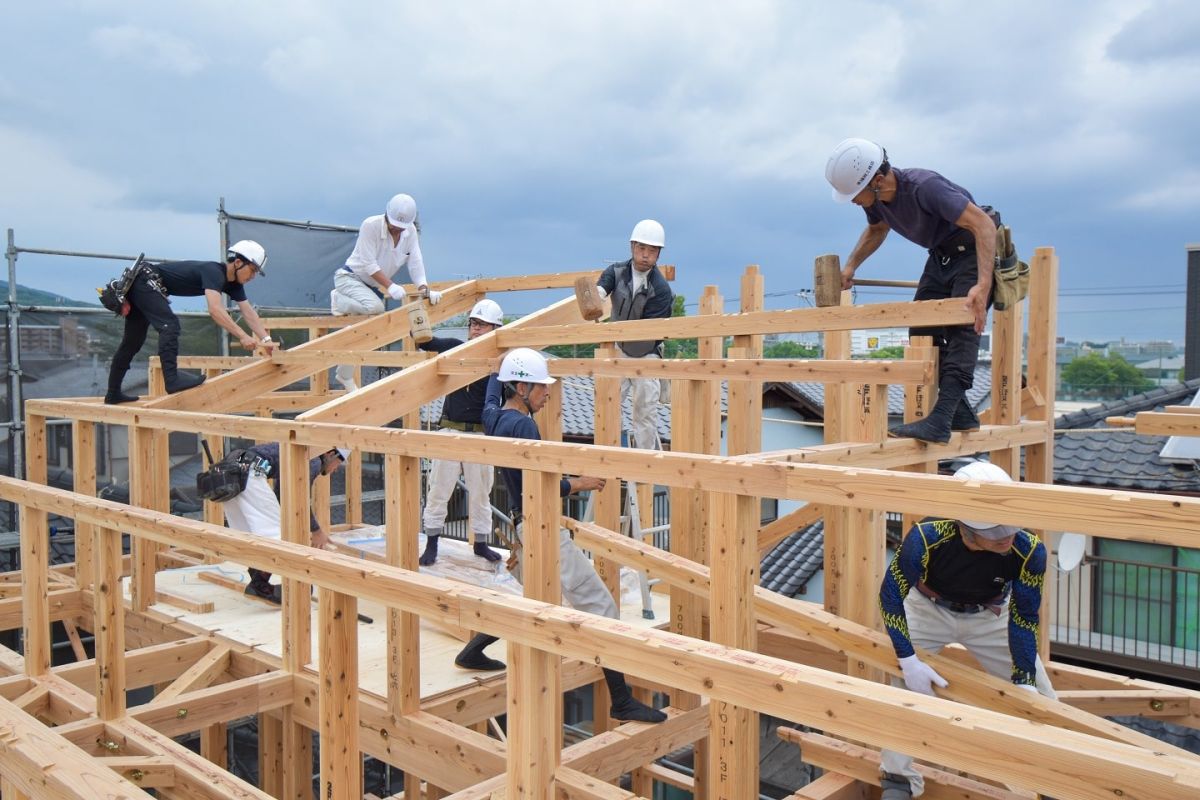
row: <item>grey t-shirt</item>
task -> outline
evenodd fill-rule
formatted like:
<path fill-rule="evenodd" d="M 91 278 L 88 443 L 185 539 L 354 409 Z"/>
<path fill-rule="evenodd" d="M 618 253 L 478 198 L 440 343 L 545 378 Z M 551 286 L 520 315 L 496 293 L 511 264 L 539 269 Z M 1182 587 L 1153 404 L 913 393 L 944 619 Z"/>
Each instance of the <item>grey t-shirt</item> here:
<path fill-rule="evenodd" d="M 878 202 L 864 209 L 869 225 L 883 222 L 909 240 L 926 249 L 933 248 L 961 229 L 955 223 L 969 203 L 975 202 L 969 192 L 933 171 L 919 168 L 893 169 L 897 182 L 896 196 L 889 202 Z"/>

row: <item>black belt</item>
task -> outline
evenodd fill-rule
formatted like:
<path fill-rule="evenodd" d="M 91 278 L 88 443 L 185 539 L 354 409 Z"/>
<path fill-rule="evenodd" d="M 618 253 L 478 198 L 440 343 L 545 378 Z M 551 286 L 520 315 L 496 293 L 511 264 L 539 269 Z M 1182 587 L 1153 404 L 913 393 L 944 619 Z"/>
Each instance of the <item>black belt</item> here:
<path fill-rule="evenodd" d="M 364 280 L 347 265 L 344 265 L 339 269 L 346 272 L 352 276 L 383 300 L 385 296 L 382 290 L 377 286 L 373 286 Z"/>
<path fill-rule="evenodd" d="M 448 419 L 443 417 L 438 423 L 440 427 L 453 429 L 464 432 L 474 432 L 483 430 L 482 423 L 462 422 Z"/>
<path fill-rule="evenodd" d="M 928 250 L 929 254 L 945 263 L 952 259 L 968 253 L 974 253 L 976 249 L 974 235 L 969 231 L 963 230 L 953 234 L 938 245 Z"/>
<path fill-rule="evenodd" d="M 936 605 L 947 609 L 955 613 L 972 614 L 988 611 L 997 616 L 1001 613 L 1006 596 L 1002 594 L 988 603 L 965 603 L 947 600 L 941 597 L 937 593 L 922 582 L 917 582 L 916 587 L 920 593 Z"/>

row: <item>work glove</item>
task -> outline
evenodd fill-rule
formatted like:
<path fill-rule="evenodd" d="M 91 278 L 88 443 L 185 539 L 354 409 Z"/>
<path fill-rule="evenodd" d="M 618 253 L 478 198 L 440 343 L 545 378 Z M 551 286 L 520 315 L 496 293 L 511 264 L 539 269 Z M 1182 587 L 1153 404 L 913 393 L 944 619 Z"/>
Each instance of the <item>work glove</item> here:
<path fill-rule="evenodd" d="M 440 301 L 442 297 L 442 293 L 440 291 L 429 289 L 427 296 L 429 301 L 431 305 L 437 305 Z"/>
<path fill-rule="evenodd" d="M 949 684 L 946 680 L 914 654 L 910 656 L 899 659 L 904 681 L 909 690 L 932 696 L 936 696 L 931 687 L 936 684 L 939 688 L 944 688 Z"/>
<path fill-rule="evenodd" d="M 599 296 L 602 300 L 607 298 L 608 294 L 607 290 L 601 285 L 596 285 L 596 291 Z"/>
<path fill-rule="evenodd" d="M 1037 695 L 1038 691 L 1037 686 L 1027 684 L 1015 684 L 1017 688 L 1031 692 Z"/>
<path fill-rule="evenodd" d="M 401 302 L 405 300 L 406 293 L 403 287 L 399 284 L 395 283 L 391 283 L 387 288 L 388 295 L 394 300 Z"/>

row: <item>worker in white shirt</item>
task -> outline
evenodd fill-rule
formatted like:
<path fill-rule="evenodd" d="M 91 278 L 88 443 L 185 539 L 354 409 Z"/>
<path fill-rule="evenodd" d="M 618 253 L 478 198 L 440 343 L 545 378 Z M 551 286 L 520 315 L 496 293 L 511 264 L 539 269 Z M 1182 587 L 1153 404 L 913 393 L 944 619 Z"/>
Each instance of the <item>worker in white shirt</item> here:
<path fill-rule="evenodd" d="M 402 267 L 407 267 L 410 279 L 434 306 L 440 302 L 441 293 L 428 287 L 418 236 L 417 211 L 414 199 L 409 194 L 396 194 L 386 205 L 385 213 L 368 217 L 361 224 L 354 249 L 343 266 L 338 268 L 334 276 L 334 288 L 331 293 L 331 312 L 335 315 L 380 314 L 384 308 L 384 294 L 400 303 L 405 301 L 405 288 L 392 280 Z M 351 391 L 356 389 L 352 365 L 338 365 L 335 375 L 343 387 Z"/>

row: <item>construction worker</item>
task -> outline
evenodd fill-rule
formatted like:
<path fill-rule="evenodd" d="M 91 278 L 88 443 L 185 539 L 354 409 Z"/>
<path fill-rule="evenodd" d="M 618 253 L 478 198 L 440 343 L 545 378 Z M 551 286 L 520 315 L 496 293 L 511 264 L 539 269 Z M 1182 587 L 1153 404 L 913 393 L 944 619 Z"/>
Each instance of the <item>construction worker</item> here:
<path fill-rule="evenodd" d="M 935 654 L 951 643 L 961 643 L 991 675 L 1009 680 L 1020 689 L 1055 698 L 1055 693 L 1037 652 L 1039 615 L 1047 552 L 1037 536 L 1018 527 L 983 521 L 928 518 L 911 528 L 893 558 L 880 588 L 880 610 L 903 673 L 903 684 L 912 691 L 933 695 L 932 686 L 946 687 L 948 682 L 918 656 L 916 647 Z M 923 793 L 923 778 L 912 766 L 912 757 L 884 749 L 881 755 L 883 800 L 905 800 Z M 954 477 L 973 483 L 1012 483 L 1012 479 L 999 467 L 987 462 L 973 462 L 956 471 Z"/>
<path fill-rule="evenodd" d="M 444 529 L 449 500 L 461 474 L 464 479 L 468 495 L 468 516 L 475 554 L 491 562 L 498 562 L 502 556 L 488 546 L 492 519 L 491 493 L 494 480 L 494 471 L 492 465 L 453 460 L 434 460 L 429 471 L 423 516 L 423 528 L 426 535 L 426 547 L 418 561 L 423 567 L 435 564 L 438 554 L 438 541 Z M 441 431 L 453 434 L 483 434 L 482 414 L 488 379 L 484 377 L 447 395 L 444 399 L 439 427 Z M 503 325 L 503 313 L 498 303 L 486 298 L 475 303 L 468 316 L 468 341 L 490 332 Z M 462 339 L 435 337 L 418 347 L 423 350 L 441 353 L 463 344 Z"/>
<path fill-rule="evenodd" d="M 974 313 L 974 324 L 910 329 L 910 335 L 932 335 L 939 348 L 939 394 L 933 409 L 924 419 L 894 428 L 890 434 L 935 443 L 947 443 L 952 431 L 977 430 L 980 423 L 964 396 L 972 385 L 979 344 L 991 301 L 996 231 L 999 215 L 977 206 L 969 192 L 931 170 L 893 168 L 882 146 L 864 139 L 852 138 L 841 141 L 827 161 L 825 174 L 837 203 L 851 202 L 863 208 L 868 223 L 842 269 L 842 288 L 850 289 L 858 267 L 879 248 L 891 229 L 928 251 L 928 257 L 913 300 L 967 298 L 966 307 Z"/>
<path fill-rule="evenodd" d="M 504 356 L 498 373 L 489 377 L 483 416 L 486 435 L 539 440 L 540 433 L 532 415 L 544 407 L 555 379 L 549 376 L 545 356 L 529 348 L 516 348 Z M 619 612 L 614 599 L 586 556 L 575 544 L 567 530 L 560 528 L 559 560 L 562 593 L 573 609 L 617 619 Z M 667 715 L 635 699 L 622 673 L 604 667 L 603 671 L 612 699 L 610 717 L 624 721 L 662 722 Z M 482 650 L 499 639 L 481 632 L 471 640 L 455 659 L 455 665 L 465 669 L 491 671 L 505 669 L 504 663 L 489 657 Z M 500 468 L 513 507 L 512 518 L 516 523 L 515 544 L 519 549 L 517 577 L 524 550 L 520 546 L 523 493 L 522 470 L 513 468 Z M 581 476 L 560 479 L 560 492 L 562 496 L 577 492 L 602 489 L 606 482 L 599 478 Z"/>
<path fill-rule="evenodd" d="M 657 267 L 658 258 L 665 244 L 665 230 L 658 221 L 647 219 L 636 223 L 630 238 L 631 260 L 608 266 L 603 272 L 598 283 L 598 292 L 602 298 L 612 296 L 611 320 L 616 321 L 669 318 L 672 314 L 673 296 L 671 288 Z M 658 406 L 661 385 L 657 379 L 624 379 L 621 383 L 622 400 L 631 396 L 632 445 L 640 448 L 662 450 L 658 433 Z M 622 342 L 617 345 L 624 357 L 662 359 L 663 341 L 646 341 Z"/>
<path fill-rule="evenodd" d="M 334 272 L 334 288 L 331 292 L 331 312 L 335 315 L 380 314 L 384 309 L 384 294 L 396 301 L 404 303 L 406 295 L 403 286 L 391 280 L 402 267 L 407 267 L 411 280 L 433 305 L 440 303 L 441 293 L 428 287 L 419 241 L 416 203 L 409 194 L 397 194 L 388 201 L 384 214 L 369 216 L 361 224 L 355 246 L 346 263 Z M 353 391 L 357 389 L 351 364 L 336 367 L 336 377 L 344 388 Z"/>
<path fill-rule="evenodd" d="M 134 357 L 141 350 L 151 325 L 158 334 L 158 352 L 167 393 L 176 393 L 203 384 L 205 377 L 177 372 L 180 322 L 170 307 L 169 296 L 206 297 L 208 313 L 215 323 L 237 338 L 243 348 L 253 351 L 260 346 L 270 352 L 275 346 L 252 305 L 247 300 L 244 285 L 263 272 L 266 256 L 264 248 L 255 241 L 242 240 L 228 248 L 225 263 L 202 261 L 179 261 L 157 264 L 141 263 L 126 296 L 129 307 L 122 338 L 115 352 L 110 369 L 105 404 L 116 404 L 138 401 L 138 396 L 124 394 L 121 385 Z M 235 301 L 252 334 L 246 333 L 232 318 L 223 305 L 222 294 Z"/>
<path fill-rule="evenodd" d="M 249 473 L 243 491 L 223 503 L 228 527 L 273 540 L 281 539 L 281 510 L 279 494 L 280 448 L 278 443 L 270 442 L 248 448 L 248 452 L 257 459 L 249 465 Z M 331 448 L 313 457 L 308 464 L 310 485 L 320 475 L 330 475 L 342 466 L 350 453 L 346 448 Z M 272 573 L 249 567 L 249 581 L 244 594 L 278 604 L 282 601 L 280 586 L 269 583 Z M 310 546 L 322 549 L 329 543 L 329 535 L 310 511 Z M 275 482 L 273 489 L 268 480 L 273 478 Z"/>

